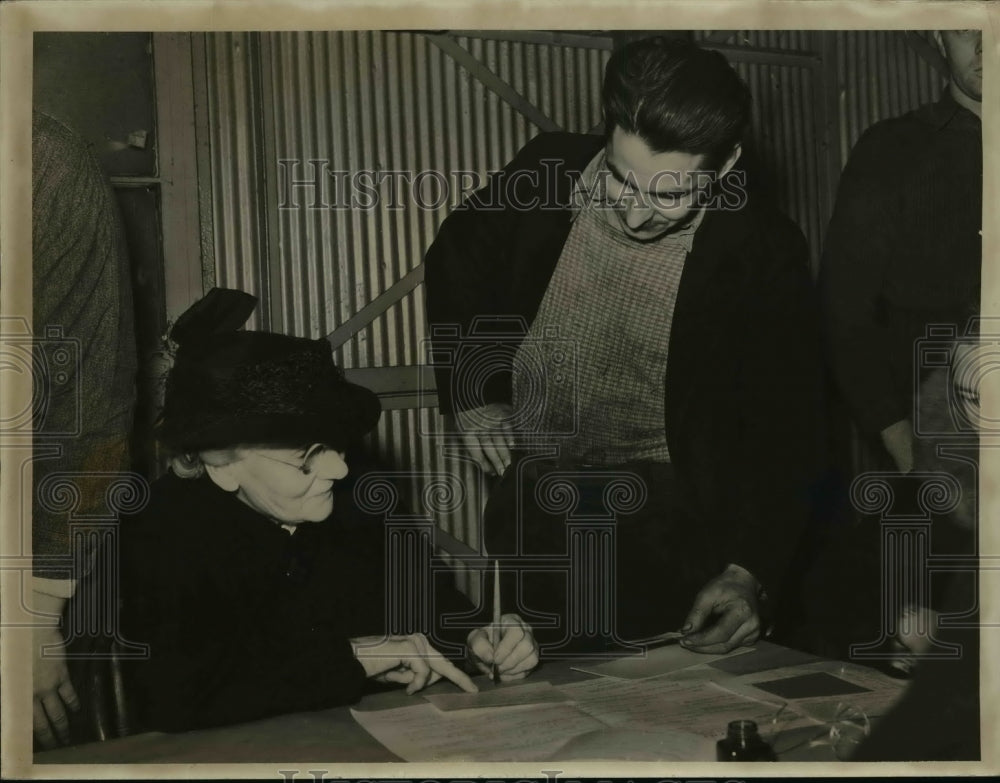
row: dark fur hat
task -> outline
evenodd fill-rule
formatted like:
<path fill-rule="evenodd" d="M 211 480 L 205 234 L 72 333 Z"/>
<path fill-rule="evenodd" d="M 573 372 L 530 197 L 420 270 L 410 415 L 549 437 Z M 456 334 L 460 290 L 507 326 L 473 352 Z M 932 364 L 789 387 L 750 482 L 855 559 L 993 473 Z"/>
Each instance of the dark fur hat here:
<path fill-rule="evenodd" d="M 374 392 L 346 381 L 341 370 L 334 364 L 329 343 L 324 339 L 312 340 L 267 332 L 238 331 L 256 306 L 257 298 L 243 292 L 216 288 L 181 315 L 171 332 L 171 339 L 178 344 L 175 363 L 166 380 L 164 411 L 157 425 L 157 438 L 165 445 L 181 453 L 243 444 L 266 444 L 298 446 L 319 442 L 341 449 L 374 428 L 382 408 Z"/>

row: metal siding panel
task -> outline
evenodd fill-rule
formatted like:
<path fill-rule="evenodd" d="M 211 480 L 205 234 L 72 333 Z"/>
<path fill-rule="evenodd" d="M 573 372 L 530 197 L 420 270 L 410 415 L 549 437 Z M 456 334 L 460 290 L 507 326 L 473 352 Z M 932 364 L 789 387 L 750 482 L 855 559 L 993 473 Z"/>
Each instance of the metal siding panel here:
<path fill-rule="evenodd" d="M 258 92 L 255 77 L 252 33 L 221 33 L 206 35 L 207 106 L 210 132 L 210 176 L 212 187 L 212 218 L 217 286 L 243 289 L 266 300 L 267 282 L 264 273 L 267 248 L 260 196 L 264 191 L 258 156 L 260 152 Z M 266 303 L 262 303 L 248 323 L 251 328 L 266 328 L 268 324 Z"/>
<path fill-rule="evenodd" d="M 848 152 L 866 129 L 878 121 L 903 114 L 925 103 L 936 101 L 940 95 L 943 85 L 934 68 L 923 60 L 906 42 L 905 33 L 901 31 L 840 31 L 836 33 L 838 48 L 838 78 L 843 98 L 842 152 Z"/>
<path fill-rule="evenodd" d="M 842 161 L 863 131 L 879 119 L 898 115 L 936 98 L 940 88 L 931 68 L 906 44 L 905 33 L 898 31 L 849 31 L 825 32 L 793 31 L 740 31 L 729 39 L 729 44 L 749 50 L 764 49 L 798 55 L 816 50 L 820 45 L 819 35 L 835 36 L 837 56 L 837 84 L 826 87 L 840 92 L 841 102 L 839 143 Z M 826 169 L 820 164 L 811 69 L 781 62 L 781 53 L 773 55 L 769 64 L 743 63 L 735 53 L 729 57 L 746 81 L 754 97 L 754 112 L 751 130 L 764 165 L 772 177 L 779 206 L 798 222 L 810 243 L 814 270 L 817 264 L 827 215 L 821 213 L 821 191 L 825 186 Z M 709 33 L 695 32 L 695 39 L 704 40 Z"/>
<path fill-rule="evenodd" d="M 296 178 L 307 179 L 306 161 L 318 160 L 331 171 L 475 172 L 480 178 L 504 165 L 538 129 L 417 33 L 363 32 L 268 33 L 267 87 L 272 98 L 274 157 L 263 169 L 269 178 L 277 170 L 277 159 L 299 161 Z M 390 189 L 386 186 L 375 209 L 305 208 L 310 191 L 299 188 L 297 209 L 281 209 L 277 221 L 277 263 L 283 319 L 274 329 L 315 338 L 328 333 L 420 263 L 442 220 L 457 203 L 455 195 L 427 210 L 411 202 L 411 192 L 403 191 L 404 209 L 389 209 Z M 260 271 L 266 248 L 252 196 L 264 184 L 251 154 L 260 140 L 243 136 L 255 110 L 245 48 L 237 69 L 233 64 L 234 36 L 219 35 L 210 61 L 217 104 L 213 124 L 220 132 L 213 146 L 213 183 L 220 185 L 214 200 L 220 283 L 261 291 Z M 588 131 L 600 118 L 599 89 L 608 52 L 505 41 L 459 38 L 460 43 L 566 129 Z M 437 519 L 444 529 L 475 548 L 479 546 L 479 521 L 483 499 L 477 470 L 444 457 L 434 438 L 440 420 L 434 410 L 387 410 L 372 441 L 385 464 L 433 473 L 456 473 L 468 489 L 463 509 Z M 397 304 L 334 353 L 338 364 L 347 368 L 420 364 L 426 361 L 420 346 L 426 335 L 424 299 L 420 291 Z M 416 513 L 422 508 L 422 486 L 404 487 L 404 499 Z M 338 196 L 328 187 L 327 201 Z"/>

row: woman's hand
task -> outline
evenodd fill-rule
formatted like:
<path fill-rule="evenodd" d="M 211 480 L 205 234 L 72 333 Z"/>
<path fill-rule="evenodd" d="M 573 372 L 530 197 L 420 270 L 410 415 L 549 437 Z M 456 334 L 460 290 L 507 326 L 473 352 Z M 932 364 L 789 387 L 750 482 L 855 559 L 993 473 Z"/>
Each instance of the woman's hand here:
<path fill-rule="evenodd" d="M 501 681 L 507 681 L 523 679 L 539 664 L 538 646 L 530 626 L 518 614 L 507 614 L 502 616 L 497 632 L 499 639 L 495 651 L 491 642 L 493 629 L 493 624 L 471 631 L 467 640 L 469 658 L 483 673 L 490 674 L 495 662 Z"/>
<path fill-rule="evenodd" d="M 355 656 L 364 668 L 367 676 L 381 682 L 405 684 L 407 694 L 412 694 L 444 677 L 456 684 L 463 690 L 470 693 L 478 692 L 478 688 L 468 676 L 434 649 L 423 634 L 418 633 L 404 636 L 373 636 L 356 638 L 351 641 Z"/>

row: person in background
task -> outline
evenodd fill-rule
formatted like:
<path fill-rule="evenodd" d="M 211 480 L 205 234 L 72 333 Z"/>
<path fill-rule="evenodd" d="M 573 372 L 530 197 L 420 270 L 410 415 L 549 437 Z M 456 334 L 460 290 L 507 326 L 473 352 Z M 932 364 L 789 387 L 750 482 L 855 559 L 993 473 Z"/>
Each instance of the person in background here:
<path fill-rule="evenodd" d="M 33 329 L 36 355 L 35 384 L 40 403 L 36 409 L 34 438 L 32 539 L 33 565 L 31 608 L 37 613 L 33 633 L 33 724 L 35 741 L 45 749 L 70 740 L 70 715 L 81 705 L 65 660 L 64 634 L 59 625 L 67 604 L 90 569 L 95 552 L 72 551 L 70 515 L 109 517 L 104 498 L 108 486 L 130 468 L 129 444 L 135 400 L 136 349 L 134 342 L 132 292 L 129 261 L 116 201 L 108 180 L 90 147 L 79 135 L 51 117 L 36 111 L 32 119 L 32 199 Z M 73 483 L 80 499 L 70 513 L 47 501 L 44 489 L 47 478 L 60 476 Z M 69 344 L 68 354 L 57 353 Z"/>
<path fill-rule="evenodd" d="M 604 135 L 542 133 L 445 220 L 425 258 L 428 309 L 441 412 L 483 470 L 503 476 L 490 495 L 484 518 L 486 550 L 508 558 L 508 573 L 532 559 L 565 555 L 570 513 L 543 507 L 542 488 L 569 476 L 581 520 L 606 515 L 605 476 L 624 475 L 644 502 L 615 516 L 612 585 L 587 581 L 571 594 L 565 576 L 526 570 L 504 595 L 512 602 L 521 587 L 521 607 L 560 618 L 542 648 L 554 651 L 572 634 L 567 612 L 596 590 L 599 604 L 615 589 L 613 638 L 576 638 L 582 644 L 615 642 L 680 629 L 691 650 L 714 654 L 752 643 L 766 630 L 762 598 L 778 595 L 811 504 L 810 493 L 822 459 L 822 369 L 806 241 L 790 219 L 748 195 L 737 165 L 752 103 L 748 88 L 722 55 L 682 39 L 655 37 L 629 43 L 611 54 L 603 86 Z M 524 327 L 494 338 L 488 330 L 517 319 Z M 551 460 L 528 453 L 535 448 L 558 452 Z"/>
<path fill-rule="evenodd" d="M 948 84 L 940 99 L 904 115 L 875 123 L 857 142 L 844 169 L 824 247 L 820 279 L 827 344 L 834 379 L 861 436 L 889 470 L 901 474 L 895 483 L 902 502 L 917 503 L 909 494 L 906 475 L 914 469 L 918 446 L 913 417 L 919 389 L 932 371 L 915 363 L 917 342 L 928 337 L 930 327 L 945 327 L 963 336 L 970 318 L 979 312 L 981 264 L 982 190 L 982 36 L 980 30 L 939 30 L 933 37 L 948 66 Z M 932 547 L 937 554 L 953 550 L 955 536 L 950 525 L 935 525 Z M 871 557 L 875 541 L 849 543 L 851 561 Z M 903 619 L 923 614 L 922 625 L 930 621 L 930 607 L 911 605 L 903 609 Z M 867 591 L 856 614 L 861 617 L 875 606 Z M 873 572 L 868 581 L 873 593 L 879 576 Z M 897 652 L 907 646 L 897 638 L 892 646 Z"/>
<path fill-rule="evenodd" d="M 962 332 L 968 312 L 978 312 L 980 295 L 982 195 L 982 38 L 980 30 L 944 30 L 935 33 L 935 41 L 947 61 L 950 79 L 940 100 L 902 116 L 875 123 L 858 140 L 844 169 L 825 243 L 820 280 L 831 363 L 837 383 L 862 435 L 878 438 L 897 470 L 906 473 L 913 467 L 914 346 L 932 324 L 957 325 Z"/>
<path fill-rule="evenodd" d="M 918 402 L 920 421 L 925 431 L 914 443 L 914 470 L 949 474 L 960 491 L 950 512 L 935 520 L 935 541 L 944 536 L 954 542 L 947 551 L 962 554 L 968 565 L 963 569 L 939 575 L 931 582 L 939 588 L 934 612 L 926 608 L 922 619 L 913 610 L 897 643 L 902 652 L 898 660 L 912 668 L 913 681 L 899 703 L 875 725 L 872 735 L 858 750 L 852 760 L 873 761 L 980 760 L 980 617 L 978 593 L 978 472 L 982 418 L 980 402 L 980 379 L 989 366 L 993 346 L 972 338 L 959 341 L 952 351 L 950 365 L 929 371 L 920 386 Z M 931 648 L 937 641 L 956 649 L 958 655 L 947 655 L 951 650 Z M 938 623 L 939 614 L 953 616 L 943 627 Z"/>
<path fill-rule="evenodd" d="M 444 677 L 470 693 L 478 689 L 469 676 L 430 644 L 449 644 L 452 657 L 471 660 L 483 671 L 495 663 L 502 681 L 523 678 L 539 661 L 530 627 L 514 614 L 504 616 L 496 649 L 490 644 L 492 628 L 445 630 L 442 618 L 470 612 L 471 606 L 443 576 L 421 596 L 406 595 L 407 604 L 421 604 L 427 627 L 400 629 L 406 622 L 389 603 L 390 586 L 411 573 L 427 573 L 429 564 L 406 562 L 406 552 L 393 548 L 383 518 L 368 510 L 353 490 L 366 471 L 355 459 L 361 438 L 376 426 L 382 407 L 373 392 L 348 382 L 333 362 L 329 342 L 239 329 L 255 307 L 256 298 L 239 291 L 215 289 L 177 320 L 170 337 L 178 346 L 156 435 L 173 455 L 168 473 L 152 485 L 150 502 L 142 511 L 121 518 L 122 627 L 132 643 L 149 644 L 149 659 L 131 662 L 128 680 L 141 727 L 173 731 L 248 721 L 276 714 L 343 705 L 356 700 L 374 682 L 404 685 L 411 694 Z"/>

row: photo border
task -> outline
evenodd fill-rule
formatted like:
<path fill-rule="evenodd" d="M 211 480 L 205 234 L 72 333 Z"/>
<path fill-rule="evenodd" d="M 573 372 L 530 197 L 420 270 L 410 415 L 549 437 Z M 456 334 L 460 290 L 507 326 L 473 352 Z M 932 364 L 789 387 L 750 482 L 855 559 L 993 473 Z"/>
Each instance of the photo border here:
<path fill-rule="evenodd" d="M 1000 8 L 991 3 L 954 0 L 931 2 L 836 2 L 829 0 L 658 2 L 474 2 L 407 3 L 403 2 L 197 2 L 193 0 L 11 0 L 0 5 L 0 257 L 2 264 L 0 314 L 31 320 L 31 251 L 30 176 L 32 40 L 33 31 L 158 31 L 392 29 L 922 29 L 983 27 L 984 216 L 996 216 L 1000 187 L 998 43 Z M 49 778 L 172 778 L 261 777 L 281 780 L 280 769 L 310 770 L 328 768 L 331 776 L 374 778 L 546 777 L 546 770 L 561 766 L 559 780 L 587 777 L 727 778 L 758 777 L 766 772 L 760 765 L 703 763 L 698 764 L 565 762 L 557 764 L 324 764 L 320 762 L 260 764 L 33 765 L 31 725 L 30 631 L 10 628 L 20 610 L 10 599 L 21 592 L 21 571 L 1 569 L 3 632 L 0 636 L 0 666 L 3 672 L 2 764 L 4 777 Z M 982 761 L 821 765 L 808 762 L 789 762 L 766 767 L 767 776 L 823 776 L 980 775 L 998 771 L 998 720 L 1000 684 L 997 667 L 980 667 Z M 1000 518 L 1000 458 L 995 447 L 981 449 L 981 553 L 1000 553 L 1000 531 L 986 521 Z M 0 552 L 19 552 L 20 536 L 31 537 L 15 523 L 22 500 L 17 494 L 18 472 L 0 471 Z M 1000 661 L 1000 603 L 996 594 L 983 594 L 981 661 Z M 11 379 L 5 372 L 0 390 L 0 419 L 20 409 L 31 394 L 30 378 Z M 983 263 L 982 316 L 1000 316 L 1000 264 Z M 983 221 L 983 259 L 1000 258 L 1000 231 L 994 218 Z M 985 414 L 995 411 L 998 392 L 995 374 L 987 377 L 981 396 Z M 18 444 L 2 443 L 4 457 Z"/>

